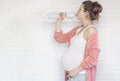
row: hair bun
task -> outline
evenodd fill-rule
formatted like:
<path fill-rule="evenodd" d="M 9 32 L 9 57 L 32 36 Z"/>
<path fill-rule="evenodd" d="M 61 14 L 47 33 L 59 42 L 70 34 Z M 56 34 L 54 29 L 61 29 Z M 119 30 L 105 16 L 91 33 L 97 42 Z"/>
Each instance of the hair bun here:
<path fill-rule="evenodd" d="M 93 13 L 98 14 L 101 12 L 102 12 L 102 6 L 97 2 L 93 2 L 92 7 L 93 5 L 93 11 L 92 9 Z"/>
<path fill-rule="evenodd" d="M 103 7 L 102 9 L 102 7 L 97 1 L 93 2 L 90 0 L 86 0 L 88 1 L 85 1 L 82 3 L 84 8 L 84 12 L 87 11 L 89 12 L 89 16 L 91 20 L 97 20 L 98 21 L 100 16 L 99 13 L 102 12 Z"/>

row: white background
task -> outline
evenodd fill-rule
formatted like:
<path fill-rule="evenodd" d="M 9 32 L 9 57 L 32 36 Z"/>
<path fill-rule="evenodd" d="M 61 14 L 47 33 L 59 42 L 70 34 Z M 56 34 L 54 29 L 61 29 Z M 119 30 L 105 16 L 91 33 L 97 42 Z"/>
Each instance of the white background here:
<path fill-rule="evenodd" d="M 81 3 L 84 0 L 30 0 L 0 0 L 0 81 L 64 81 L 64 71 L 63 71 L 60 63 L 61 57 L 64 51 L 67 47 L 67 44 L 59 44 L 59 43 L 55 41 L 53 37 L 56 24 L 55 25 L 55 20 L 51 20 L 47 18 L 47 14 L 51 12 L 70 11 L 78 12 L 77 11 Z M 119 81 L 120 79 L 120 56 L 119 52 L 120 48 L 120 26 L 120 0 L 99 0 L 103 7 L 103 11 L 99 22 L 96 26 L 98 30 L 99 34 L 99 41 L 101 50 L 98 61 L 98 64 L 96 81 Z M 81 24 L 79 21 L 75 20 L 67 20 L 62 23 L 62 28 L 64 32 L 68 31 L 72 28 L 76 26 Z"/>

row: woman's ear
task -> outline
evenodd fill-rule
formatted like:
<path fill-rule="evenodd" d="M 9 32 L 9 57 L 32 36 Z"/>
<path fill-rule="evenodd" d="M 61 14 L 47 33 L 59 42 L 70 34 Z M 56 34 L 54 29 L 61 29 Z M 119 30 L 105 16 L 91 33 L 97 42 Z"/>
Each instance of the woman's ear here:
<path fill-rule="evenodd" d="M 90 18 L 89 13 L 87 10 L 85 13 L 87 18 Z"/>
<path fill-rule="evenodd" d="M 87 11 L 85 11 L 86 16 L 89 16 L 89 12 Z"/>

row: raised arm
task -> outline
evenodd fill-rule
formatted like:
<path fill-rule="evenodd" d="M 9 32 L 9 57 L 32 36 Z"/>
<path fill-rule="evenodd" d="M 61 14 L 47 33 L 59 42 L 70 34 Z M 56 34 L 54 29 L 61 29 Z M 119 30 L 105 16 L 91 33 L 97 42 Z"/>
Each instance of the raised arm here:
<path fill-rule="evenodd" d="M 74 36 L 76 31 L 79 27 L 76 27 L 69 31 L 70 32 L 63 33 L 63 31 L 61 29 L 61 23 L 63 19 L 64 21 L 65 15 L 64 13 L 60 13 L 60 17 L 57 19 L 55 32 L 54 37 L 54 39 L 61 43 L 69 42 L 72 37 Z"/>
<path fill-rule="evenodd" d="M 55 31 L 54 38 L 55 40 L 61 43 L 69 42 L 71 38 L 75 35 L 76 32 L 79 27 L 76 27 L 74 28 L 68 32 L 64 33 L 63 32 L 62 30 L 58 32 Z"/>

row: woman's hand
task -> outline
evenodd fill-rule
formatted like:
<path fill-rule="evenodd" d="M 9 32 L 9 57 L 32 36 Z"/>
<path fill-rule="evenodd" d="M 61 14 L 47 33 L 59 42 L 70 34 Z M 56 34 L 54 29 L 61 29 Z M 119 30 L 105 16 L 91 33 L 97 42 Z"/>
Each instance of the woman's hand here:
<path fill-rule="evenodd" d="M 68 77 L 71 77 L 77 75 L 79 72 L 77 68 L 75 69 L 74 69 L 70 71 L 69 70 Z"/>
<path fill-rule="evenodd" d="M 79 72 L 83 70 L 84 69 L 80 66 L 78 66 L 78 67 L 70 71 L 69 70 L 68 77 L 77 75 Z"/>
<path fill-rule="evenodd" d="M 66 16 L 66 14 L 62 12 L 59 13 L 59 18 L 57 19 L 56 26 L 56 32 L 60 32 L 61 30 L 61 24 L 62 20 L 64 20 Z"/>
<path fill-rule="evenodd" d="M 66 17 L 66 13 L 62 12 L 59 13 L 59 18 L 57 20 L 58 22 L 62 22 L 65 18 Z"/>

